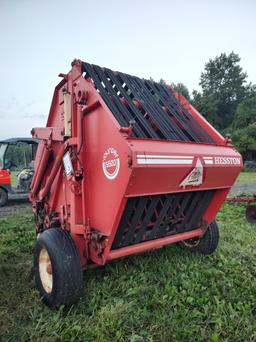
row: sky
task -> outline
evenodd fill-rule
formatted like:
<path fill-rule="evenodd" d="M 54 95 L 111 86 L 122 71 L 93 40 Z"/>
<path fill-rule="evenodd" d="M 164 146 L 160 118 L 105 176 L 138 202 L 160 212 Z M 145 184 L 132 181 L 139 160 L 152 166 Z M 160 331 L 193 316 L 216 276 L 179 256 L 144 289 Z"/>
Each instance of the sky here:
<path fill-rule="evenodd" d="M 229 53 L 233 51 L 241 56 L 241 65 L 248 75 L 248 82 L 256 83 L 255 63 L 256 59 L 256 46 L 255 42 L 256 28 L 256 0 L 154 0 L 128 0 L 90 0 L 75 0 L 71 1 L 61 0 L 0 0 L 0 139 L 15 137 L 30 136 L 31 128 L 45 126 L 54 88 L 59 81 L 58 74 L 70 71 L 72 59 L 76 58 L 116 70 L 146 78 L 152 77 L 156 80 L 163 78 L 169 83 L 183 82 L 191 92 L 194 88 L 199 90 L 199 78 L 206 62 L 223 52 Z"/>

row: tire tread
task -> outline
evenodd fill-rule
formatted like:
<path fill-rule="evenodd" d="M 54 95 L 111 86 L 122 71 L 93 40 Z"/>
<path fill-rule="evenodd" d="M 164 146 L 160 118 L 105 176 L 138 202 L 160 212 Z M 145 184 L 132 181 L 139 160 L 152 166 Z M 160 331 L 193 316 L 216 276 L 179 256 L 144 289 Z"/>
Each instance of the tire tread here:
<path fill-rule="evenodd" d="M 60 228 L 50 228 L 42 233 L 36 243 L 35 249 L 34 262 L 36 286 L 40 293 L 45 304 L 53 308 L 61 305 L 70 306 L 79 300 L 81 294 L 83 278 L 81 262 L 76 246 L 72 238 L 68 232 Z M 42 247 L 46 248 L 50 256 L 52 264 L 53 274 L 53 289 L 51 294 L 47 294 L 44 290 L 41 283 L 39 272 L 38 259 L 39 261 L 39 254 Z"/>

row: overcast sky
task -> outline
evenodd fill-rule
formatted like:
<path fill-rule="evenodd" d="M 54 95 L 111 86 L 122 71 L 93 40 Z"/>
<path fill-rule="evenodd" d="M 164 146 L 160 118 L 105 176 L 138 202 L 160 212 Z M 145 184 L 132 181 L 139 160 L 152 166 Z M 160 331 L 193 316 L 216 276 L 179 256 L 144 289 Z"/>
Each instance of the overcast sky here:
<path fill-rule="evenodd" d="M 140 0 L 73 1 L 43 0 L 0 0 L 0 80 L 1 84 L 0 95 L 0 139 L 18 136 L 30 136 L 31 128 L 45 125 L 55 85 L 59 82 L 58 73 L 69 71 L 71 61 L 75 58 L 146 78 L 152 77 L 156 80 L 162 78 L 169 82 L 183 82 L 191 91 L 198 88 L 199 77 L 207 61 L 223 52 L 230 53 L 232 50 L 240 55 L 242 68 L 248 73 L 248 81 L 256 83 L 255 65 L 256 61 L 256 0 L 184 0 L 180 1 L 176 0 Z"/>

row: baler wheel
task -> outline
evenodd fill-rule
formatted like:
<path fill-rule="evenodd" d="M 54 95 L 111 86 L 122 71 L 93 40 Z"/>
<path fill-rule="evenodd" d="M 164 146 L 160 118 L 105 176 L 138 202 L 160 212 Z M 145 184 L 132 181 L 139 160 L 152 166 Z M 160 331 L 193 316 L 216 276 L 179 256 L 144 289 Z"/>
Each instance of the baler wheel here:
<path fill-rule="evenodd" d="M 82 268 L 79 255 L 73 240 L 68 232 L 59 228 L 51 228 L 41 233 L 36 242 L 34 254 L 34 264 L 35 280 L 36 286 L 44 303 L 51 308 L 56 308 L 61 305 L 70 306 L 78 301 L 80 297 L 82 288 L 82 281 L 83 277 L 82 272 Z"/>
<path fill-rule="evenodd" d="M 0 207 L 4 206 L 6 204 L 8 200 L 8 195 L 7 191 L 6 191 L 2 188 L 0 188 Z"/>
<path fill-rule="evenodd" d="M 219 239 L 219 229 L 217 224 L 214 220 L 208 227 L 205 233 L 202 237 L 198 238 L 194 238 L 192 239 L 182 241 L 182 245 L 184 246 L 188 249 L 193 252 L 198 252 L 204 255 L 208 255 L 213 253 L 216 249 L 218 245 Z"/>

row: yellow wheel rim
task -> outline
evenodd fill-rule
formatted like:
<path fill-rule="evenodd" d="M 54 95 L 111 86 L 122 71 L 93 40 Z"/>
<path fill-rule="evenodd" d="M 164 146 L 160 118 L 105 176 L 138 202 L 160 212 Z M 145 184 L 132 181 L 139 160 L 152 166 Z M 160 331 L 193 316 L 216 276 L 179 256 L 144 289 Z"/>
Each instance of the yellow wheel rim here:
<path fill-rule="evenodd" d="M 198 246 L 200 242 L 200 238 L 191 238 L 193 239 L 183 240 L 182 242 L 185 246 L 190 248 Z"/>
<path fill-rule="evenodd" d="M 41 282 L 44 289 L 47 293 L 51 293 L 52 291 L 53 284 L 52 267 L 50 257 L 46 249 L 44 248 L 42 249 L 41 250 L 39 256 L 39 270 Z"/>

